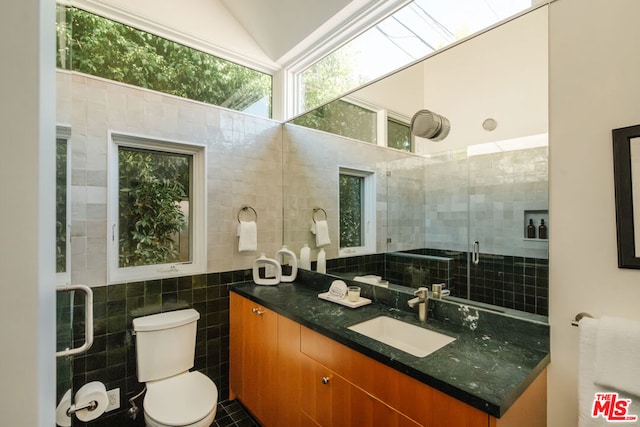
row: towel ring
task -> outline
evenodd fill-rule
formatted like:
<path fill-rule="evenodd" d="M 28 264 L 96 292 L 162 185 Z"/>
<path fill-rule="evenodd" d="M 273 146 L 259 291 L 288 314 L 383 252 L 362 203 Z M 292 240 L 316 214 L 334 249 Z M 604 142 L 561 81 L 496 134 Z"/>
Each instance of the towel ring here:
<path fill-rule="evenodd" d="M 255 221 L 257 224 L 258 216 L 256 211 L 253 207 L 249 206 L 243 206 L 239 211 L 237 217 L 237 219 L 239 223 L 241 222 L 240 218 L 240 214 L 244 211 L 248 211 L 249 210 L 253 211 L 255 217 Z"/>
<path fill-rule="evenodd" d="M 317 212 L 321 211 L 322 212 L 324 213 L 324 220 L 327 220 L 328 218 L 326 211 L 322 208 L 316 207 L 317 208 L 313 208 L 313 212 L 312 217 L 314 223 L 318 222 L 317 221 L 315 217 Z"/>

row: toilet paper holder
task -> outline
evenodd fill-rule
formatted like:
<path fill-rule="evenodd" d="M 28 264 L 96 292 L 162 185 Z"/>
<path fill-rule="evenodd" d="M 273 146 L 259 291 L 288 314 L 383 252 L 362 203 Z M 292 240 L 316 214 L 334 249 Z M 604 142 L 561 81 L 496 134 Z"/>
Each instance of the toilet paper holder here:
<path fill-rule="evenodd" d="M 93 400 L 81 406 L 75 406 L 77 405 L 73 404 L 68 408 L 66 412 L 67 416 L 71 417 L 72 416 L 78 411 L 86 409 L 90 411 L 92 411 L 96 410 L 98 406 L 98 402 L 95 400 Z"/>

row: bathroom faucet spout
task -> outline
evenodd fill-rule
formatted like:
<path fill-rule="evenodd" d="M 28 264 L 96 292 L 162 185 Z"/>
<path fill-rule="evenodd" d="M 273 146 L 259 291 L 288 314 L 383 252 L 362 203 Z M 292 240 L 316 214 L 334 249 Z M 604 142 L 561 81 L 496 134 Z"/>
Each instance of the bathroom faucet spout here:
<path fill-rule="evenodd" d="M 416 304 L 418 307 L 418 314 L 420 322 L 427 322 L 427 308 L 429 296 L 428 295 L 428 288 L 424 287 L 420 287 L 414 293 L 415 298 L 408 301 L 409 308 L 415 308 Z"/>

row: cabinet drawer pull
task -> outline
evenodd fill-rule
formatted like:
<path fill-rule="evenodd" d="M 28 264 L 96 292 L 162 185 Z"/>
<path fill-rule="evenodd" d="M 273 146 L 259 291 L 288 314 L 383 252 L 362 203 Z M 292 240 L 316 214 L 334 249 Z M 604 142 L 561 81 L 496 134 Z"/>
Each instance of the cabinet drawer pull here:
<path fill-rule="evenodd" d="M 321 382 L 322 380 L 322 384 L 328 384 L 330 381 L 330 377 L 325 377 L 327 376 L 323 377 L 322 376 Z"/>
<path fill-rule="evenodd" d="M 264 313 L 264 311 L 258 308 L 254 307 L 253 309 L 252 307 L 252 311 L 255 315 L 256 314 L 260 316 Z"/>

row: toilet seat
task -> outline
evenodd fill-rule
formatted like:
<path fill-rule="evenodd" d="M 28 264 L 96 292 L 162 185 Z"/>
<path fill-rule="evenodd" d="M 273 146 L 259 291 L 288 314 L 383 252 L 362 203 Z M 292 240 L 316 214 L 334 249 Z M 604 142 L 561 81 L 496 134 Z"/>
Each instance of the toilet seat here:
<path fill-rule="evenodd" d="M 186 426 L 197 425 L 206 418 L 211 418 L 208 425 L 213 421 L 217 403 L 218 393 L 216 385 L 205 375 L 196 371 L 184 373 L 162 380 L 147 382 L 147 391 L 143 403 L 145 415 L 149 425 L 174 426 Z"/>

